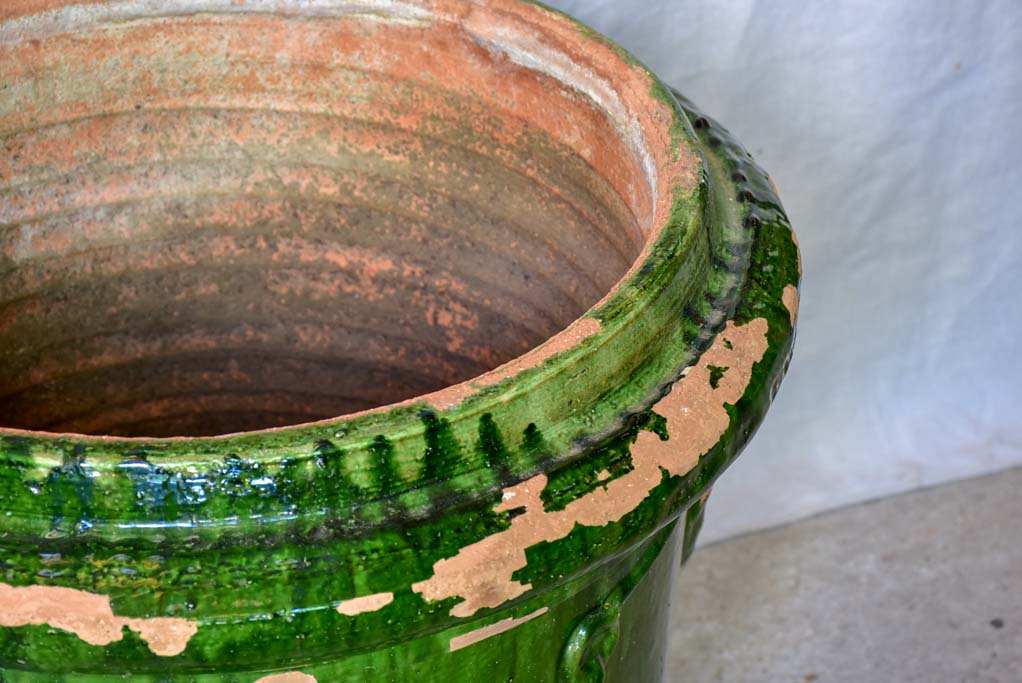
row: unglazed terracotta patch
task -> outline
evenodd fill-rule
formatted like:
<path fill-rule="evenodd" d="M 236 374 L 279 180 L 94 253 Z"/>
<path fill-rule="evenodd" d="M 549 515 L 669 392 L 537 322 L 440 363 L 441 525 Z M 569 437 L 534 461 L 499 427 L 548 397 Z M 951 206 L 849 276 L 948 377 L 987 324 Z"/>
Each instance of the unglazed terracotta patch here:
<path fill-rule="evenodd" d="M 800 301 L 798 289 L 795 285 L 789 285 L 785 287 L 782 296 L 782 300 L 789 313 L 792 326 L 796 325 Z"/>
<path fill-rule="evenodd" d="M 547 613 L 549 609 L 545 607 L 521 618 L 508 618 L 451 639 L 450 644 L 450 652 L 456 651 L 509 631 Z"/>
<path fill-rule="evenodd" d="M 391 592 L 386 592 L 357 598 L 341 602 L 336 608 L 338 612 L 347 616 L 354 616 L 365 613 L 377 611 L 392 603 L 395 595 Z"/>
<path fill-rule="evenodd" d="M 109 597 L 64 587 L 48 586 L 36 586 L 16 587 L 0 583 L 0 626 L 15 627 L 30 625 L 45 625 L 73 633 L 91 645 L 104 646 L 122 639 L 124 626 L 139 634 L 153 653 L 162 656 L 174 656 L 181 653 L 198 630 L 198 624 L 187 620 L 175 618 L 136 619 L 114 616 Z"/>
<path fill-rule="evenodd" d="M 701 455 L 712 449 L 731 422 L 725 406 L 739 401 L 750 381 L 753 365 L 761 359 L 767 348 L 767 320 L 760 318 L 741 326 L 730 322 L 696 364 L 674 386 L 671 392 L 655 406 L 655 410 L 666 418 L 668 431 L 675 438 L 665 442 L 651 432 L 641 432 L 632 449 L 633 471 L 576 500 L 560 511 L 546 512 L 540 496 L 548 480 L 544 474 L 507 489 L 495 512 L 526 509 L 512 520 L 510 528 L 462 549 L 456 556 L 436 562 L 432 578 L 412 585 L 412 589 L 433 602 L 457 596 L 463 600 L 451 609 L 452 616 L 469 617 L 480 609 L 498 606 L 527 592 L 532 586 L 513 580 L 513 573 L 527 565 L 526 550 L 539 543 L 556 541 L 568 535 L 575 525 L 600 526 L 619 520 L 638 506 L 662 480 L 662 469 L 675 476 L 682 476 L 696 466 Z M 723 375 L 711 383 L 711 368 L 727 368 Z"/>
<path fill-rule="evenodd" d="M 311 675 L 300 672 L 288 672 L 286 673 L 274 674 L 257 679 L 254 683 L 317 683 L 317 679 Z"/>
<path fill-rule="evenodd" d="M 586 340 L 600 332 L 601 328 L 600 322 L 593 318 L 582 318 L 574 323 L 566 330 L 536 349 L 474 380 L 442 390 L 427 397 L 427 401 L 436 408 L 442 410 L 454 407 L 484 388 L 495 385 L 516 375 L 521 372 L 540 365 L 557 355 L 580 345 Z"/>

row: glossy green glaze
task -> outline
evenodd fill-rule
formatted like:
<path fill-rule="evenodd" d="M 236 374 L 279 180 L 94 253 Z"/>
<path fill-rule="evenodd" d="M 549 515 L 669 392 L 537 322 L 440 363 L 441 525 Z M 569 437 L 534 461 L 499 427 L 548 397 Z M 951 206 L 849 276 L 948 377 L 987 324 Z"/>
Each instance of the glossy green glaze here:
<path fill-rule="evenodd" d="M 584 316 L 599 328 L 575 345 L 443 408 L 426 398 L 326 422 L 214 438 L 129 440 L 6 430 L 0 441 L 0 681 L 254 681 L 277 674 L 294 673 L 278 681 L 657 681 L 661 676 L 671 578 L 680 558 L 691 553 L 709 487 L 746 444 L 767 410 L 791 357 L 800 273 L 798 250 L 789 224 L 767 176 L 728 132 L 649 76 L 649 88 L 674 113 L 670 126 L 675 152 L 696 154 L 702 174 L 693 192 L 676 192 L 670 218 L 622 286 Z M 722 405 L 728 418 L 680 475 L 664 467 L 639 504 L 600 524 L 585 524 L 599 505 L 580 509 L 613 482 L 640 475 L 635 449 L 654 440 L 683 452 L 696 436 L 671 430 L 670 388 L 708 353 L 738 353 L 726 330 L 761 324 L 764 338 L 735 401 Z M 476 609 L 456 584 L 432 588 L 448 596 L 433 600 L 428 585 L 447 561 L 488 542 L 494 546 L 466 566 L 485 572 L 523 551 L 528 562 L 508 581 L 478 590 Z M 580 515 L 563 533 L 518 534 L 515 518 L 561 524 L 565 515 Z M 528 481 L 542 481 L 541 508 L 514 505 Z M 709 390 L 727 382 L 731 365 L 709 363 Z M 53 611 L 34 613 L 30 604 L 50 599 L 68 605 L 64 622 Z M 75 593 L 26 592 L 32 587 L 69 589 Z M 515 542 L 543 538 L 518 549 Z"/>

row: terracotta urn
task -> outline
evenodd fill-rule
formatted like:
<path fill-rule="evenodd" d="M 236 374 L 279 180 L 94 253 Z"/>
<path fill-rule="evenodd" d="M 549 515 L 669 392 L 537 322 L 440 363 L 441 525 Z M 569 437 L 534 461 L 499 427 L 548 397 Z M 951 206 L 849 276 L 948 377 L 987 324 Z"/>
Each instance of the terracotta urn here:
<path fill-rule="evenodd" d="M 350 682 L 377 681 L 653 682 L 662 677 L 672 576 L 695 542 L 710 485 L 745 445 L 767 410 L 790 359 L 798 304 L 799 256 L 788 221 L 765 173 L 723 128 L 672 92 L 619 47 L 564 15 L 522 0 L 4 0 L 0 16 L 0 681 Z"/>

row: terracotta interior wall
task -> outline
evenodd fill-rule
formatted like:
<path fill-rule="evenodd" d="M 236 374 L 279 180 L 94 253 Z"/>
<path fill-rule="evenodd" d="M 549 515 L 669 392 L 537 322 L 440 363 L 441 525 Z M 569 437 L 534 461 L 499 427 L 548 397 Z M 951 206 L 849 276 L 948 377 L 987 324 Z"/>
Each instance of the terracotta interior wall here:
<path fill-rule="evenodd" d="M 121 435 L 205 435 L 305 422 L 398 401 L 475 376 L 543 342 L 593 305 L 620 279 L 641 251 L 654 199 L 646 168 L 619 124 L 581 88 L 465 28 L 462 21 L 365 14 L 318 17 L 215 13 L 106 22 L 73 33 L 57 28 L 0 44 L 0 426 Z"/>

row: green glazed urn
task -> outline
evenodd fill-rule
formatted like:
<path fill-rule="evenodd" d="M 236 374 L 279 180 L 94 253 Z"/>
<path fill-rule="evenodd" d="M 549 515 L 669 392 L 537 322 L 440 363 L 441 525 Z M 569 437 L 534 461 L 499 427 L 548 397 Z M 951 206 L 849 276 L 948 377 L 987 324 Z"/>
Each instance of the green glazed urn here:
<path fill-rule="evenodd" d="M 799 256 L 793 233 L 768 177 L 724 128 L 667 88 L 622 49 L 566 16 L 523 0 L 5 0 L 0 15 L 0 681 L 283 683 L 389 681 L 652 682 L 662 679 L 668 610 L 675 571 L 692 550 L 710 487 L 760 424 L 790 360 L 798 304 Z"/>

